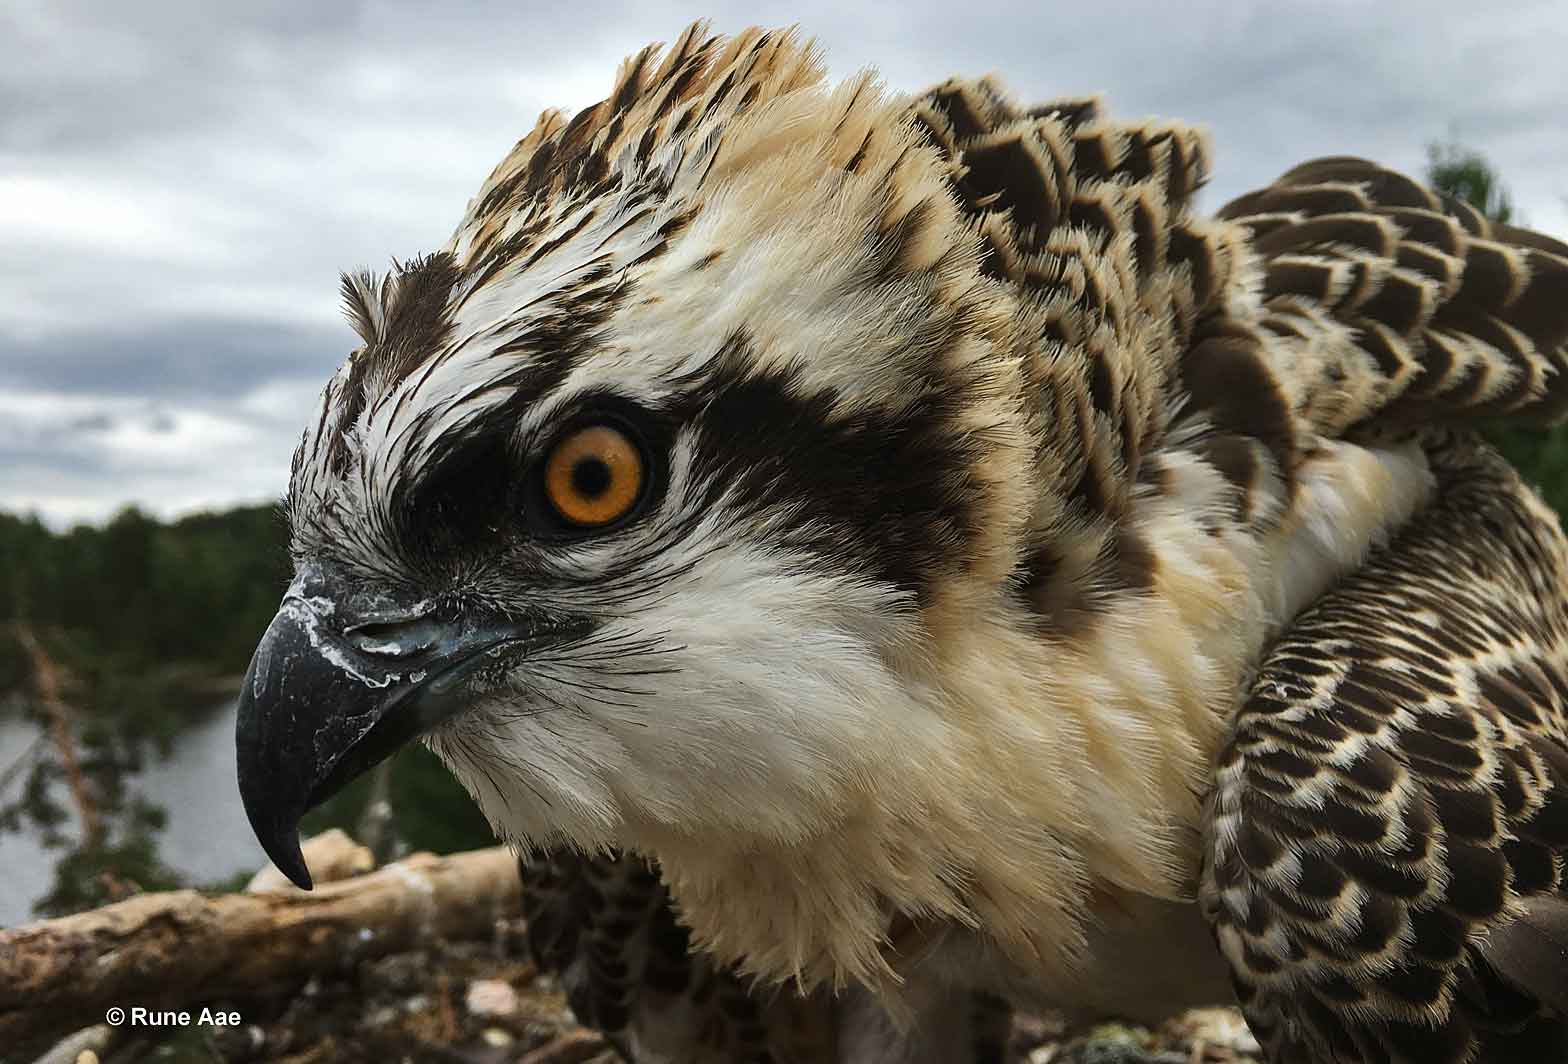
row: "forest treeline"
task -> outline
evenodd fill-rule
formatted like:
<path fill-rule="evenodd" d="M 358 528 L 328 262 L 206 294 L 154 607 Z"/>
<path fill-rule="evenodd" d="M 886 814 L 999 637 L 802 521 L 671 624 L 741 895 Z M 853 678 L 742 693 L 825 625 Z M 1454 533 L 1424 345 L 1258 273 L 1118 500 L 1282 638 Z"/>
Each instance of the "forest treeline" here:
<path fill-rule="evenodd" d="M 283 522 L 276 506 L 247 506 L 216 513 L 197 514 L 166 523 L 129 507 L 100 528 L 84 524 L 59 533 L 32 516 L 0 515 L 0 620 L 30 624 L 58 652 L 80 665 L 88 659 L 118 673 L 183 673 L 194 685 L 243 672 L 258 635 L 273 614 L 289 573 Z M 28 666 L 13 636 L 0 642 L 0 690 L 15 689 L 28 675 Z"/>
<path fill-rule="evenodd" d="M 277 506 L 249 506 L 161 521 L 130 507 L 105 524 L 54 531 L 36 517 L 0 513 L 0 711 L 37 722 L 39 738 L 18 760 L 0 766 L 0 831 L 32 830 L 59 853 L 53 887 L 36 908 L 47 916 L 92 907 L 137 889 L 165 889 L 186 884 L 159 860 L 157 843 L 164 812 L 136 797 L 135 775 L 157 764 L 183 729 L 231 701 L 257 642 L 276 609 L 290 572 L 284 523 Z M 464 793 L 432 756 L 417 746 L 399 755 L 379 781 L 390 854 L 409 847 L 445 852 L 488 844 L 492 835 Z M 306 819 L 308 832 L 334 826 L 363 831 L 373 785 L 367 778 Z M 58 685 L 57 698 L 42 697 L 39 653 Z"/>

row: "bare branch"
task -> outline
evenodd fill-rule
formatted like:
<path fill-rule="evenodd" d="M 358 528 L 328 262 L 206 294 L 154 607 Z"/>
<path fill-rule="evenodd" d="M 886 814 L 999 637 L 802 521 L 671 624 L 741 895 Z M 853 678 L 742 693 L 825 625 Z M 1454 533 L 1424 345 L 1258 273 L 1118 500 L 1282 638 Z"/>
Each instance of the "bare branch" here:
<path fill-rule="evenodd" d="M 323 885 L 310 893 L 294 890 L 206 897 L 194 891 L 147 894 L 93 911 L 0 931 L 0 1045 L 81 1027 L 110 1006 L 165 1008 L 254 996 L 363 959 L 407 949 L 423 941 L 484 938 L 493 932 L 497 917 L 516 913 L 520 904 L 520 882 L 514 857 L 504 846 L 444 858 L 421 853 L 367 875 Z"/>
<path fill-rule="evenodd" d="M 63 698 L 58 666 L 36 637 L 29 625 L 18 623 L 13 626 L 18 640 L 31 660 L 36 691 L 50 722 L 50 733 L 59 755 L 73 802 L 81 822 L 83 843 L 90 848 L 102 838 L 102 820 L 98 806 L 92 795 L 77 754 L 71 709 Z"/>

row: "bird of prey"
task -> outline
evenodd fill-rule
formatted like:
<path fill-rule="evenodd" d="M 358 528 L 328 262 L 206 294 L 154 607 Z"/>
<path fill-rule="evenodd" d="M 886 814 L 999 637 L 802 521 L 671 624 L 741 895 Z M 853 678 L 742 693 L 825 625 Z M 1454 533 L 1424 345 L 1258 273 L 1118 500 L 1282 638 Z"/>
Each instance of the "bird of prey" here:
<path fill-rule="evenodd" d="M 870 73 L 830 86 L 814 48 L 778 31 L 713 37 L 700 25 L 625 62 L 608 97 L 572 117 L 548 111 L 484 182 L 445 248 L 343 285 L 360 345 L 328 385 L 296 452 L 286 501 L 296 575 L 249 668 L 238 727 L 239 785 L 256 834 L 282 870 L 308 886 L 295 835 L 301 813 L 403 744 L 422 737 L 523 855 L 535 947 L 581 1013 L 634 1061 L 996 1061 L 1011 1007 L 1149 1019 L 1236 996 L 1271 1062 L 1563 1060 L 1568 1052 L 1568 546 L 1552 513 L 1476 432 L 1489 419 L 1550 421 L 1568 406 L 1568 250 L 1357 157 L 1318 158 L 1203 218 L 1190 207 L 1209 165 L 1206 136 L 1179 122 L 1118 122 L 1093 98 L 1020 106 L 990 79 L 949 81 L 916 96 L 892 95 Z"/>

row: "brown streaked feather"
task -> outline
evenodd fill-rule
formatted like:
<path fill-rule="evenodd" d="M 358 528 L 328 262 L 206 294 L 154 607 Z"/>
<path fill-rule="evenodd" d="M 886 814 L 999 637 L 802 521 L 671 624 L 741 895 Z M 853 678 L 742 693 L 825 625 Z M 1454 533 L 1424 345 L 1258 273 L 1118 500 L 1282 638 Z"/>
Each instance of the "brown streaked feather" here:
<path fill-rule="evenodd" d="M 1568 1044 L 1568 1016 L 1562 1013 L 1568 835 L 1568 543 L 1546 509 L 1494 453 L 1464 436 L 1429 443 L 1439 480 L 1437 500 L 1419 520 L 1299 618 L 1266 658 L 1221 758 L 1211 813 L 1203 897 L 1253 1030 L 1279 1064 L 1361 1060 L 1466 1062 L 1558 1059 Z"/>
<path fill-rule="evenodd" d="M 367 270 L 341 276 L 344 313 L 363 344 L 351 357 L 339 425 L 346 428 L 353 425 L 373 393 L 383 393 L 413 372 L 443 345 L 450 331 L 448 297 L 459 274 L 450 254 L 437 253 L 417 258 L 405 264 L 394 261 L 392 271 L 378 279 Z M 340 431 L 331 441 L 332 464 L 341 470 L 347 458 L 346 440 Z"/>
<path fill-rule="evenodd" d="M 761 989 L 692 948 L 688 931 L 678 923 L 669 895 L 653 866 L 633 856 L 587 856 L 560 850 L 522 860 L 523 902 L 530 948 L 542 969 L 557 973 L 578 1022 L 602 1031 L 627 1061 L 678 1060 L 686 1064 L 778 1064 L 787 1061 L 826 1062 L 834 1059 L 833 1006 L 826 992 L 803 998 L 788 988 Z"/>
<path fill-rule="evenodd" d="M 1065 499 L 1065 509 L 1038 514 L 1029 561 L 1021 574 L 1026 597 L 1040 609 L 1048 601 L 1053 626 L 1081 613 L 1087 598 L 1116 593 L 1121 567 L 1066 572 L 1063 557 L 1104 558 L 1110 525 L 1125 516 L 1142 467 L 1164 442 L 1171 427 L 1171 397 L 1180 382 L 1189 384 L 1189 416 L 1238 421 L 1238 401 L 1226 390 L 1193 383 L 1218 377 L 1249 346 L 1261 367 L 1259 333 L 1239 322 L 1221 323 L 1244 260 L 1240 231 L 1191 218 L 1187 202 L 1206 177 L 1207 143 L 1202 132 L 1176 123 L 1117 123 L 1104 116 L 1097 100 L 1066 100 L 1023 110 L 1010 103 L 993 81 L 953 79 L 914 99 L 911 117 L 949 162 L 951 187 L 983 237 L 985 272 L 1016 289 L 1022 327 L 1039 338 L 1026 363 L 1043 463 L 1056 477 L 1041 501 Z M 1281 475 L 1289 478 L 1298 461 L 1288 405 L 1265 401 L 1277 390 L 1266 379 L 1262 402 L 1249 398 L 1248 429 L 1257 429 Z M 1225 463 L 1244 497 L 1261 484 L 1250 464 Z M 1199 334 L 1229 337 L 1213 371 Z M 1252 453 L 1250 443 L 1240 437 L 1217 446 L 1229 459 Z M 1245 513 L 1258 509 L 1246 497 L 1238 504 Z M 1062 588 L 1043 587 L 1046 571 Z"/>
<path fill-rule="evenodd" d="M 1329 363 L 1339 376 L 1323 378 L 1310 363 L 1294 372 L 1304 415 L 1322 433 L 1376 432 L 1428 422 L 1454 422 L 1495 415 L 1553 418 L 1568 406 L 1568 301 L 1561 295 L 1568 283 L 1568 246 L 1541 235 L 1490 222 L 1468 205 L 1432 192 L 1408 178 L 1361 159 L 1337 156 L 1295 166 L 1269 187 L 1238 198 L 1218 211 L 1218 217 L 1249 227 L 1265 268 L 1262 298 L 1277 330 L 1294 317 L 1306 334 L 1325 336 L 1341 353 Z M 1323 402 L 1324 393 L 1345 394 L 1348 383 L 1353 402 Z"/>

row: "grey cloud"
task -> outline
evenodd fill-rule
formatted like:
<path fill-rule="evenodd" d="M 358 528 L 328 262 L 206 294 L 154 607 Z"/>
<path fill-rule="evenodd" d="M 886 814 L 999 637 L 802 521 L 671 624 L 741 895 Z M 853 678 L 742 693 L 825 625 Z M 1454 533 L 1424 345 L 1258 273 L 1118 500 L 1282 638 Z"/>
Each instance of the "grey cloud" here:
<path fill-rule="evenodd" d="M 101 458 L 94 454 L 78 451 L 7 443 L 0 447 L 0 489 L 9 481 L 15 482 L 25 476 L 31 489 L 40 492 L 63 481 L 89 484 L 102 475 Z"/>
<path fill-rule="evenodd" d="M 74 148 L 93 153 L 127 141 L 150 139 L 235 116 L 245 96 L 265 86 L 266 78 L 236 62 L 236 50 L 273 44 L 278 54 L 299 64 L 273 71 L 286 76 L 278 88 L 302 82 L 300 66 L 313 61 L 352 30 L 354 7 L 334 4 L 216 5 L 184 0 L 131 4 L 23 0 L 0 13 L 0 33 L 17 45 L 15 56 L 0 68 L 0 83 L 12 105 L 0 120 L 0 137 L 15 150 Z"/>
<path fill-rule="evenodd" d="M 72 418 L 64 424 L 64 428 L 67 432 L 80 434 L 106 432 L 114 428 L 117 424 L 116 419 L 105 413 L 100 412 Z"/>
<path fill-rule="evenodd" d="M 246 319 L 204 319 L 102 324 L 80 330 L 25 339 L 0 339 L 0 387 L 27 392 L 148 397 L 177 401 L 244 396 L 266 382 L 281 378 L 305 378 L 324 383 L 352 346 L 350 330 L 307 329 L 281 323 Z"/>
<path fill-rule="evenodd" d="M 913 90 L 953 73 L 996 72 L 1024 99 L 1100 91 L 1117 114 L 1161 114 L 1209 125 L 1215 140 L 1215 175 L 1203 201 L 1210 208 L 1313 155 L 1350 152 L 1418 171 L 1427 141 L 1454 133 L 1493 159 L 1530 223 L 1568 233 L 1568 136 L 1561 118 L 1568 80 L 1559 52 L 1568 32 L 1568 8 L 1549 0 L 1494 11 L 1471 3 L 1263 5 L 1214 0 L 1178 5 L 953 4 L 916 0 L 892 8 L 817 0 L 701 3 L 592 0 L 563 4 L 390 2 L 213 4 L 199 0 L 16 0 L 0 7 L 0 197 L 31 195 L 34 207 L 13 218 L 0 198 L 0 388 L 43 399 L 114 395 L 134 405 L 97 413 L 28 454 L 0 453 L 0 506 L 34 501 L 57 514 L 103 511 L 133 496 L 161 508 L 276 491 L 300 412 L 258 422 L 244 407 L 247 395 L 324 381 L 351 343 L 336 314 L 336 271 L 438 247 L 487 171 L 547 106 L 581 107 L 604 94 L 620 58 L 653 39 L 670 40 L 689 20 L 711 14 L 716 30 L 795 23 L 819 40 L 836 77 L 875 64 L 895 89 Z M 244 429 L 255 457 L 239 482 L 226 455 L 170 457 L 148 440 L 186 441 L 192 412 Z M 135 434 L 149 450 L 130 476 L 119 452 L 86 442 Z"/>

